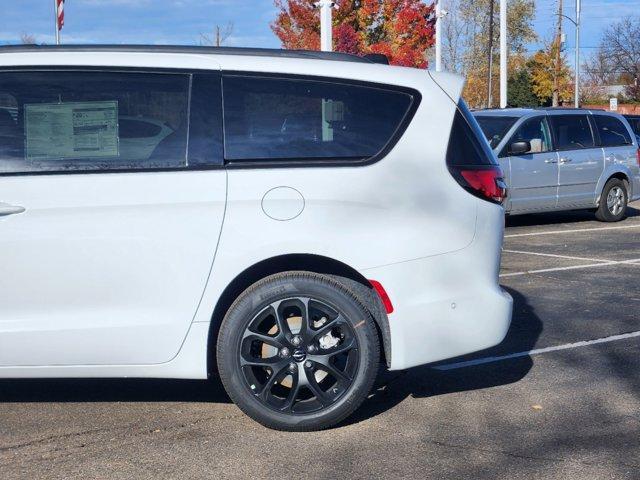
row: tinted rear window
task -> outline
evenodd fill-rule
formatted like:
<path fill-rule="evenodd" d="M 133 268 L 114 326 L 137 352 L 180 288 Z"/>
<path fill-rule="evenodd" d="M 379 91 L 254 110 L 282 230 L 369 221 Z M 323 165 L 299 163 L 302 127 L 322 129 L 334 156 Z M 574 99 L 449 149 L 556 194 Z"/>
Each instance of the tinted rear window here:
<path fill-rule="evenodd" d="M 457 166 L 495 165 L 496 161 L 492 151 L 488 144 L 482 136 L 482 132 L 463 101 L 461 101 L 454 117 L 447 153 L 447 165 Z"/>
<path fill-rule="evenodd" d="M 225 158 L 229 160 L 297 160 L 330 159 L 365 159 L 378 155 L 393 138 L 411 107 L 413 98 L 410 94 L 389 89 L 325 81 L 256 77 L 230 76 L 224 78 Z"/>
<path fill-rule="evenodd" d="M 586 115 L 551 115 L 549 116 L 556 141 L 556 148 L 559 150 L 566 150 L 592 148 L 595 144 L 590 124 Z"/>
<path fill-rule="evenodd" d="M 600 138 L 600 144 L 603 146 L 622 146 L 632 144 L 631 137 L 625 125 L 618 119 L 612 116 L 602 115 L 593 115 L 597 127 Z"/>
<path fill-rule="evenodd" d="M 640 116 L 628 116 L 626 117 L 633 131 L 636 135 L 640 135 Z"/>
<path fill-rule="evenodd" d="M 496 116 L 494 117 L 482 115 L 477 115 L 476 119 L 482 130 L 487 140 L 492 148 L 496 148 L 510 129 L 518 119 L 518 117 L 514 117 Z"/>

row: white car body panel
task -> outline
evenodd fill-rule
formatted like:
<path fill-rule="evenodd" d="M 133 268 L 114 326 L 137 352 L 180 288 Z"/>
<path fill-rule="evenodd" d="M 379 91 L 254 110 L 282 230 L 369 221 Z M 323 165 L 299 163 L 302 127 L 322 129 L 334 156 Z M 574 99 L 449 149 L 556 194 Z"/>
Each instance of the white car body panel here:
<path fill-rule="evenodd" d="M 382 282 L 397 310 L 388 316 L 392 336 L 391 369 L 402 369 L 486 348 L 502 341 L 510 322 L 512 301 L 497 285 L 504 212 L 501 206 L 478 199 L 461 188 L 449 173 L 445 161 L 451 125 L 463 83 L 459 77 L 397 67 L 305 59 L 147 52 L 61 52 L 0 55 L 0 67 L 41 65 L 203 69 L 326 76 L 409 87 L 420 91 L 423 101 L 399 143 L 381 160 L 368 166 L 348 167 L 225 169 L 208 171 L 0 177 L 0 202 L 26 204 L 27 213 L 0 219 L 0 253 L 1 263 L 9 265 L 0 302 L 11 307 L 0 315 L 0 377 L 150 377 L 207 378 L 208 338 L 212 313 L 223 291 L 242 272 L 263 260 L 289 254 L 315 254 L 342 262 L 369 278 Z M 287 187 L 302 194 L 303 211 L 287 222 L 266 215 L 263 197 L 277 187 Z M 289 194 L 278 197 L 277 212 L 298 210 L 300 199 Z M 41 276 L 35 291 L 29 280 Z M 19 363 L 8 363 L 8 357 L 21 359 Z"/>
<path fill-rule="evenodd" d="M 154 364 L 168 361 L 177 354 L 194 316 L 212 265 L 223 217 L 226 193 L 226 171 L 18 176 L 0 177 L 0 191 L 3 202 L 24 207 L 25 213 L 0 218 L 0 306 L 0 366 L 99 364 Z"/>

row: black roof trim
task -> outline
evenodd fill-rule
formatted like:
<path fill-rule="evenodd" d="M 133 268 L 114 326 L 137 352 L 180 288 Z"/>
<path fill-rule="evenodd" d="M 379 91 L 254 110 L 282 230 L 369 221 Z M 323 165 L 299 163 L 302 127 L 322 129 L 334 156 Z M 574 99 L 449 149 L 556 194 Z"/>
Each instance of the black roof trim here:
<path fill-rule="evenodd" d="M 166 45 L 102 45 L 14 45 L 0 46 L 0 53 L 37 52 L 41 51 L 50 52 L 116 52 L 196 54 L 231 55 L 268 57 L 325 60 L 358 63 L 378 63 L 371 59 L 350 54 L 335 52 L 327 52 L 304 50 L 293 50 L 258 48 L 224 47 L 188 46 Z"/>

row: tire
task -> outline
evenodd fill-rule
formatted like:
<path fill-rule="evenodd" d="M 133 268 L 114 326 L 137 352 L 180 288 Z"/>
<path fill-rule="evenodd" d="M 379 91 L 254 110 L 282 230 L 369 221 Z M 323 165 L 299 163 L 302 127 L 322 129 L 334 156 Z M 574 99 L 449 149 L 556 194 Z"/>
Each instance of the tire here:
<path fill-rule="evenodd" d="M 380 355 L 378 337 L 373 319 L 357 298 L 347 287 L 327 276 L 306 272 L 287 272 L 268 277 L 251 286 L 239 296 L 229 309 L 222 323 L 217 342 L 217 358 L 220 377 L 229 396 L 240 409 L 250 417 L 268 428 L 289 431 L 314 431 L 328 428 L 347 418 L 358 408 L 370 392 L 377 373 Z"/>
<path fill-rule="evenodd" d="M 598 208 L 595 215 L 598 220 L 604 222 L 616 222 L 622 220 L 626 215 L 628 200 L 628 193 L 624 182 L 617 178 L 611 178 L 606 183 L 603 189 Z"/>

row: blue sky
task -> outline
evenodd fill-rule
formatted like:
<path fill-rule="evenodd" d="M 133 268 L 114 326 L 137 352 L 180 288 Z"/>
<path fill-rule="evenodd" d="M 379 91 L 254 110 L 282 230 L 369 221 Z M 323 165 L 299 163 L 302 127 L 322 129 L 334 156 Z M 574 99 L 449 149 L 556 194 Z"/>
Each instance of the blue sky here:
<path fill-rule="evenodd" d="M 66 0 L 66 25 L 62 33 L 64 43 L 139 43 L 162 44 L 197 44 L 201 33 L 211 33 L 216 24 L 223 26 L 230 22 L 235 24 L 234 32 L 226 44 L 237 46 L 279 47 L 279 42 L 268 27 L 275 15 L 273 0 Z M 2 6 L 0 16 L 0 43 L 18 43 L 22 33 L 34 34 L 38 42 L 53 43 L 53 0 L 0 0 Z M 583 0 L 583 17 L 582 42 L 585 54 L 589 54 L 598 44 L 602 31 L 609 23 L 618 21 L 627 16 L 640 13 L 640 0 Z M 548 14 L 556 9 L 557 0 L 536 0 L 537 13 L 535 27 L 541 38 L 548 38 L 552 33 L 556 17 Z M 574 27 L 565 21 L 569 49 L 573 48 Z M 575 0 L 565 0 L 565 13 L 573 18 Z M 539 45 L 533 44 L 529 46 L 532 51 Z"/>

